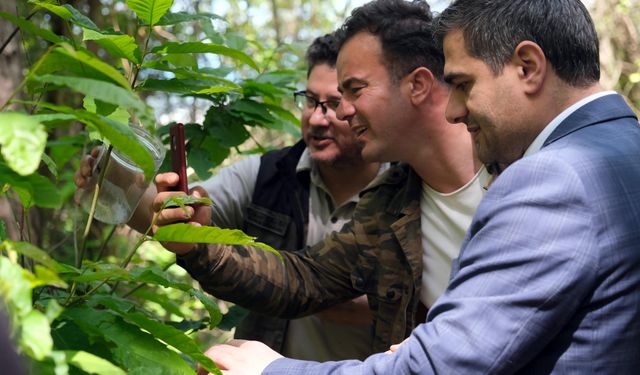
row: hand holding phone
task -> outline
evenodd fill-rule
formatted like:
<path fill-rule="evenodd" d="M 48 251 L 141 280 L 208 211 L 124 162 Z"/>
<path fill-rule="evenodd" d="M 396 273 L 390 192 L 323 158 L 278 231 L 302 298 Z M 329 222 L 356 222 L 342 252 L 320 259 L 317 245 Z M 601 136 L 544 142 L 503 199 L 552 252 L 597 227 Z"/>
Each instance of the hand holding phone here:
<path fill-rule="evenodd" d="M 172 170 L 179 175 L 179 181 L 176 187 L 176 191 L 182 191 L 186 194 L 188 194 L 186 167 L 186 158 L 184 134 L 184 126 L 182 123 L 178 123 L 170 127 L 171 150 L 172 160 Z"/>

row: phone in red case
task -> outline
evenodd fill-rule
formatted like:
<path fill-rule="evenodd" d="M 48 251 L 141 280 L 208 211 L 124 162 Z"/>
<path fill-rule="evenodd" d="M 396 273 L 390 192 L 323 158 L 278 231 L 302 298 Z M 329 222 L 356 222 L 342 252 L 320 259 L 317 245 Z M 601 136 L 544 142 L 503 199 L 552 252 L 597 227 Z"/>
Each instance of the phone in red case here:
<path fill-rule="evenodd" d="M 171 150 L 172 160 L 172 170 L 179 175 L 179 181 L 176 187 L 176 191 L 181 191 L 188 193 L 186 166 L 186 158 L 184 134 L 184 126 L 182 123 L 178 123 L 170 127 Z"/>

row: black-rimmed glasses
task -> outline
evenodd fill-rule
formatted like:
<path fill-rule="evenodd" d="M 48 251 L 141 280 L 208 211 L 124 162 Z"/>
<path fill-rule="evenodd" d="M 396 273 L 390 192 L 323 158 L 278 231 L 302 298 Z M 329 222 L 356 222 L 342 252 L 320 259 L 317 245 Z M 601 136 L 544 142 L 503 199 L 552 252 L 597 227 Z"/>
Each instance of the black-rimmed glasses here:
<path fill-rule="evenodd" d="M 340 99 L 329 99 L 322 101 L 315 97 L 307 94 L 307 90 L 302 90 L 300 91 L 294 92 L 294 97 L 296 105 L 299 109 L 304 110 L 308 110 L 315 111 L 319 105 L 324 116 L 327 114 L 327 109 L 331 109 L 334 113 L 340 103 Z"/>

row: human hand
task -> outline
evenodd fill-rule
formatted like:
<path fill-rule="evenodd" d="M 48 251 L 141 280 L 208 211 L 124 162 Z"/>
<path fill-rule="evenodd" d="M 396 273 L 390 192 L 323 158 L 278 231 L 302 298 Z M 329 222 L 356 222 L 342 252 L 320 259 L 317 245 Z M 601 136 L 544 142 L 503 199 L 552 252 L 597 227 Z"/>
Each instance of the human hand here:
<path fill-rule="evenodd" d="M 159 227 L 180 222 L 185 222 L 197 226 L 206 225 L 210 225 L 211 221 L 211 209 L 208 205 L 196 204 L 184 207 L 163 208 L 165 200 L 172 196 L 181 195 L 186 195 L 181 191 L 173 191 L 178 182 L 179 178 L 177 174 L 173 172 L 169 172 L 157 175 L 155 180 L 158 193 L 153 200 L 152 207 L 153 212 L 157 215 L 154 227 L 152 228 L 154 233 Z M 167 249 L 179 255 L 184 255 L 194 250 L 197 245 L 193 243 L 163 242 L 162 245 Z M 202 187 L 196 186 L 190 190 L 190 194 L 197 198 L 208 197 L 207 193 Z"/>
<path fill-rule="evenodd" d="M 231 340 L 225 344 L 213 346 L 204 353 L 215 362 L 225 375 L 244 375 L 261 374 L 267 366 L 275 360 L 284 357 L 259 341 L 235 340 Z M 207 371 L 198 366 L 197 375 L 206 375 Z"/>
<path fill-rule="evenodd" d="M 93 148 L 90 153 L 84 156 L 81 160 L 79 169 L 75 172 L 74 177 L 74 182 L 78 188 L 85 188 L 92 176 L 93 166 L 100 152 L 101 148 L 99 146 Z"/>
<path fill-rule="evenodd" d="M 400 343 L 398 344 L 391 345 L 388 351 L 385 352 L 385 354 L 389 354 L 394 353 L 406 342 L 412 337 L 408 337 Z"/>
<path fill-rule="evenodd" d="M 373 321 L 373 316 L 370 309 L 366 295 L 361 296 L 351 300 L 331 307 L 324 310 L 317 314 L 319 318 L 336 323 L 354 325 L 370 325 Z"/>

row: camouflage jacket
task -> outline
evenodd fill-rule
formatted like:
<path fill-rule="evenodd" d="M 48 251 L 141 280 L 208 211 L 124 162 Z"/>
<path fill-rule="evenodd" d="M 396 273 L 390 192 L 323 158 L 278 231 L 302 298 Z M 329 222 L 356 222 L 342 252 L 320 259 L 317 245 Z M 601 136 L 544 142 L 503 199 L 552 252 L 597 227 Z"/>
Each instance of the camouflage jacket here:
<path fill-rule="evenodd" d="M 372 348 L 375 352 L 386 351 L 391 344 L 399 343 L 408 336 L 415 325 L 414 315 L 418 303 L 422 269 L 420 214 L 421 179 L 410 167 L 401 164 L 391 168 L 381 176 L 383 183 L 363 192 L 352 221 L 346 225 L 341 232 L 330 235 L 323 242 L 299 252 L 281 252 L 282 258 L 260 249 L 244 246 L 208 245 L 179 258 L 178 262 L 200 283 L 204 290 L 220 298 L 259 312 L 290 319 L 315 313 L 329 306 L 366 294 L 373 312 L 375 333 Z"/>

